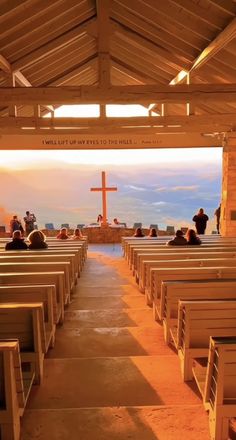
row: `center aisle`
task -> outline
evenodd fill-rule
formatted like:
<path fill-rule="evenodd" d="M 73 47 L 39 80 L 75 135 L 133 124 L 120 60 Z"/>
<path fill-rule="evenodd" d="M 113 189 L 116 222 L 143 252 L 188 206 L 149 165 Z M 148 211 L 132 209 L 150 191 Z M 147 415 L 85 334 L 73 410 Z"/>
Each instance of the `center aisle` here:
<path fill-rule="evenodd" d="M 163 328 L 153 321 L 152 312 L 145 304 L 143 295 L 139 291 L 118 246 L 106 245 L 98 245 L 89 247 L 88 257 L 81 277 L 78 281 L 77 289 L 70 305 L 66 312 L 64 325 L 57 329 L 55 346 L 49 353 L 44 363 L 44 376 L 42 385 L 33 389 L 22 423 L 22 440 L 167 440 L 194 439 L 209 440 L 208 418 L 194 384 L 187 385 L 182 382 L 178 357 L 163 341 Z"/>

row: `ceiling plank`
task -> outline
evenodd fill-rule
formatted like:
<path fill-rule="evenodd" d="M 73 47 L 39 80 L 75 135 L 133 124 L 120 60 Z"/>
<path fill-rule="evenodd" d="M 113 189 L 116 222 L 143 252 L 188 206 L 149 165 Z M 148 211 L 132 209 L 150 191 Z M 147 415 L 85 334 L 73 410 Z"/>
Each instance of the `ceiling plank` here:
<path fill-rule="evenodd" d="M 88 34 L 95 38 L 97 34 L 97 25 L 96 20 L 97 19 L 93 18 L 87 22 L 81 24 L 70 30 L 66 32 L 54 39 L 36 49 L 32 52 L 22 57 L 12 64 L 13 69 L 18 70 L 27 67 L 36 62 L 57 51 L 66 46 L 74 41 L 78 40 L 83 34 Z"/>
<path fill-rule="evenodd" d="M 195 103 L 208 102 L 236 102 L 236 84 L 195 84 L 189 85 L 183 84 L 175 86 L 163 86 L 155 85 L 113 86 L 105 89 L 95 86 L 61 87 L 52 87 L 10 88 L 6 87 L 0 88 L 0 105 L 12 104 L 27 105 L 44 104 L 48 105 L 61 104 L 102 103 L 100 104 L 113 103 L 120 103 L 124 104 L 133 103 L 149 103 L 153 102 L 182 103 L 191 102 Z"/>

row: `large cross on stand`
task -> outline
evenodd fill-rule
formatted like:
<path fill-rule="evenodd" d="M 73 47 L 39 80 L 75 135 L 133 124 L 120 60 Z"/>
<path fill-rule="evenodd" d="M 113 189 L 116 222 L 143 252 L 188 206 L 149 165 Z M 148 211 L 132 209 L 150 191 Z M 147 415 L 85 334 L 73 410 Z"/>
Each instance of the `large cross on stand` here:
<path fill-rule="evenodd" d="M 111 191 L 117 191 L 117 187 L 106 187 L 106 174 L 103 170 L 102 172 L 102 187 L 100 188 L 90 188 L 90 191 L 101 191 L 102 193 L 102 212 L 103 218 L 102 225 L 105 226 L 107 225 L 107 207 L 106 192 Z"/>

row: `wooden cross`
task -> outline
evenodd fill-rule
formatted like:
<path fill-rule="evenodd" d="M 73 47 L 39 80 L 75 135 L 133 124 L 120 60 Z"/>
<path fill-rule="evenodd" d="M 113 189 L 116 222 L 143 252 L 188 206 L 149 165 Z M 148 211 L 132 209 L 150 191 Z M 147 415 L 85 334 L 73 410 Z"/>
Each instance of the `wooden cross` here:
<path fill-rule="evenodd" d="M 107 207 L 106 192 L 111 191 L 117 191 L 117 187 L 106 187 L 106 174 L 103 170 L 102 173 L 102 187 L 100 188 L 90 188 L 90 191 L 102 191 L 102 206 L 103 218 L 102 225 L 105 226 L 107 225 Z"/>

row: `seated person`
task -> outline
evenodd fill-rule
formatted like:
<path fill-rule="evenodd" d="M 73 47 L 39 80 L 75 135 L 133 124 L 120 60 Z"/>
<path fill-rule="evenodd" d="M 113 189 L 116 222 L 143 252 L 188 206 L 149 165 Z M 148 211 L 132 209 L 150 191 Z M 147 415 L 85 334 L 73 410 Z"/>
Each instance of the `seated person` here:
<path fill-rule="evenodd" d="M 197 236 L 195 231 L 192 229 L 188 229 L 187 233 L 186 234 L 187 244 L 190 245 L 200 245 L 202 243 L 198 236 Z"/>
<path fill-rule="evenodd" d="M 68 239 L 71 237 L 69 237 L 67 232 L 67 228 L 62 228 L 59 233 L 56 237 L 57 239 L 66 240 L 64 239 Z"/>
<path fill-rule="evenodd" d="M 81 230 L 78 228 L 77 228 L 74 230 L 74 234 L 71 238 L 71 239 L 76 240 L 82 240 L 84 239 L 84 235 L 83 237 Z"/>
<path fill-rule="evenodd" d="M 151 237 L 157 237 L 157 233 L 156 228 L 150 228 L 150 230 L 148 236 L 149 237 L 153 238 Z"/>
<path fill-rule="evenodd" d="M 143 232 L 141 228 L 136 228 L 135 232 L 133 236 L 136 237 L 145 237 L 145 233 L 144 235 Z"/>
<path fill-rule="evenodd" d="M 28 249 L 28 247 L 26 243 L 25 243 L 20 230 L 17 230 L 13 231 L 12 241 L 5 244 L 5 250 L 24 250 Z"/>
<path fill-rule="evenodd" d="M 28 239 L 30 243 L 29 245 L 29 249 L 46 249 L 48 248 L 48 244 L 46 242 L 46 237 L 41 230 L 34 230 L 28 235 Z"/>
<path fill-rule="evenodd" d="M 188 243 L 186 239 L 184 238 L 184 234 L 181 230 L 177 230 L 176 233 L 175 238 L 171 240 L 166 243 L 167 245 L 176 246 L 187 245 Z"/>

